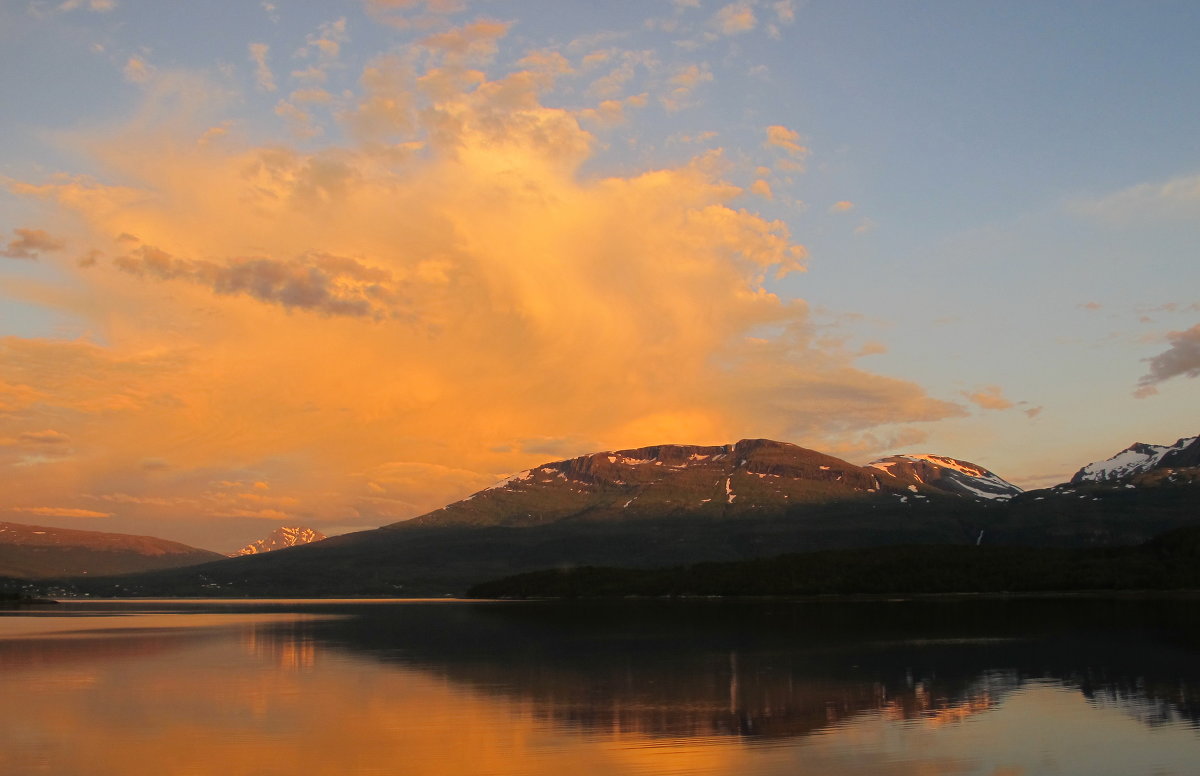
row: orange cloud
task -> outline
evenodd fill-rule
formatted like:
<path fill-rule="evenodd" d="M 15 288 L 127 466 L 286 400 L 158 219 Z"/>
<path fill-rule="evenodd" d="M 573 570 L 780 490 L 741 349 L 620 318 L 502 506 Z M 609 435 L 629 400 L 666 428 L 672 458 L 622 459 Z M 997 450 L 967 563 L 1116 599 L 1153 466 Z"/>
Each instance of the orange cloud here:
<path fill-rule="evenodd" d="M 31 514 L 42 517 L 89 518 L 104 518 L 111 517 L 112 513 L 101 512 L 83 509 L 55 507 L 15 507 L 11 511 Z"/>
<path fill-rule="evenodd" d="M 801 144 L 799 133 L 780 125 L 772 125 L 767 127 L 767 138 L 766 145 L 781 148 L 793 155 L 802 156 L 808 153 L 808 149 Z"/>
<path fill-rule="evenodd" d="M 498 40 L 506 35 L 510 26 L 509 23 L 483 19 L 448 31 L 430 36 L 421 42 L 427 48 L 441 54 L 446 62 L 454 65 L 485 64 L 491 61 L 498 51 Z"/>
<path fill-rule="evenodd" d="M 123 69 L 123 73 L 127 81 L 135 83 L 145 83 L 151 80 L 156 69 L 139 56 L 130 56 Z"/>
<path fill-rule="evenodd" d="M 441 17 L 452 15 L 465 10 L 466 6 L 465 0 L 366 0 L 366 9 L 374 20 L 400 29 L 433 27 L 441 23 Z"/>
<path fill-rule="evenodd" d="M 8 258 L 29 259 L 37 259 L 41 252 L 51 252 L 61 250 L 65 247 L 64 243 L 52 237 L 44 230 L 37 229 L 15 228 L 14 232 L 16 237 L 8 242 L 4 248 L 0 248 L 0 255 Z"/>
<path fill-rule="evenodd" d="M 327 63 L 337 59 L 340 54 L 341 45 L 349 40 L 346 24 L 346 19 L 343 17 L 331 22 L 326 22 L 319 25 L 318 32 L 312 34 L 307 37 L 307 47 L 301 50 L 302 55 L 308 55 L 314 51 L 321 62 Z"/>
<path fill-rule="evenodd" d="M 713 75 L 707 65 L 700 65 L 692 64 L 679 68 L 668 80 L 670 91 L 661 98 L 663 106 L 672 111 L 677 111 L 691 106 L 694 91 L 702 84 L 713 80 Z"/>
<path fill-rule="evenodd" d="M 731 35 L 746 32 L 754 29 L 757 24 L 757 18 L 750 3 L 740 2 L 725 6 L 718 11 L 713 18 L 713 24 L 722 34 Z"/>
<path fill-rule="evenodd" d="M 56 12 L 63 13 L 76 10 L 81 8 L 85 8 L 93 12 L 105 13 L 114 10 L 117 6 L 116 0 L 64 0 L 54 9 Z"/>
<path fill-rule="evenodd" d="M 1003 390 L 1000 386 L 990 385 L 973 392 L 965 391 L 961 394 L 974 404 L 985 410 L 1005 410 L 1013 407 L 1014 403 L 1003 396 Z"/>
<path fill-rule="evenodd" d="M 604 177 L 579 172 L 597 144 L 575 112 L 547 105 L 543 97 L 557 64 L 544 57 L 495 78 L 468 66 L 491 56 L 507 25 L 484 21 L 428 37 L 420 45 L 437 55 L 422 69 L 401 58 L 373 61 L 340 118 L 351 141 L 312 150 L 252 146 L 232 132 L 214 144 L 193 141 L 217 122 L 200 112 L 162 110 L 154 101 L 204 101 L 204 95 L 149 89 L 138 120 L 90 143 L 115 183 L 72 176 L 11 186 L 77 229 L 70 239 L 102 252 L 90 268 L 52 256 L 84 291 L 61 302 L 91 324 L 95 340 L 0 339 L 0 438 L 52 428 L 70 437 L 73 456 L 0 470 L 10 503 L 35 508 L 54 494 L 107 501 L 115 515 L 282 516 L 372 526 L 432 509 L 546 457 L 550 439 L 558 455 L 665 442 L 723 442 L 749 436 L 777 437 L 817 446 L 857 445 L 878 425 L 934 420 L 962 412 L 959 406 L 931 399 L 916 385 L 854 368 L 856 354 L 814 339 L 805 304 L 772 293 L 770 278 L 805 268 L 806 252 L 784 224 L 744 209 L 743 190 L 725 180 L 719 150 L 678 165 Z M 794 157 L 804 152 L 797 132 L 772 126 L 768 141 Z M 711 76 L 699 67 L 676 75 L 688 90 Z M 269 495 L 251 486 L 229 489 L 213 482 L 271 482 Z"/>
<path fill-rule="evenodd" d="M 255 74 L 257 86 L 261 91 L 273 92 L 277 88 L 273 75 L 267 62 L 267 57 L 269 50 L 268 44 L 262 43 L 251 43 L 248 47 L 249 54 L 256 67 Z"/>
<path fill-rule="evenodd" d="M 766 128 L 767 139 L 764 143 L 764 147 L 780 149 L 787 155 L 778 159 L 775 164 L 779 169 L 796 172 L 803 171 L 805 159 L 809 153 L 809 149 L 801 143 L 801 137 L 799 133 L 781 125 L 771 125 Z"/>

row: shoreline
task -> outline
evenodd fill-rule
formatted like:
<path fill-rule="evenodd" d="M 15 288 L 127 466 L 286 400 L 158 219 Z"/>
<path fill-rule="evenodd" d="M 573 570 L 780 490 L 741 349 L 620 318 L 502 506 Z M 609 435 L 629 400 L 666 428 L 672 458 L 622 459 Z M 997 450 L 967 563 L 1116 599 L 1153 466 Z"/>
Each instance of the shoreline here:
<path fill-rule="evenodd" d="M 610 602 L 701 602 L 758 602 L 845 603 L 868 602 L 948 602 L 1026 600 L 1150 600 L 1157 599 L 1200 600 L 1200 589 L 1163 590 L 1145 589 L 1114 590 L 916 593 L 836 593 L 805 595 L 695 595 L 532 596 L 472 597 L 467 596 L 417 597 L 349 596 L 313 597 L 246 596 L 230 597 L 207 596 L 201 597 L 176 596 L 116 597 L 62 597 L 0 602 L 0 608 L 86 603 L 147 603 L 162 602 L 206 604 L 267 603 L 281 604 L 298 603 L 430 603 Z"/>

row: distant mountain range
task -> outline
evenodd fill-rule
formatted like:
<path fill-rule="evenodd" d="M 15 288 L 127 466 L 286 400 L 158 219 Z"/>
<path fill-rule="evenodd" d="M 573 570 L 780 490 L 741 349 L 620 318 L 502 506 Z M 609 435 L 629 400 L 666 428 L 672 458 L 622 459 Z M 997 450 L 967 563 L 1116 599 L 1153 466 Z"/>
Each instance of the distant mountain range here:
<path fill-rule="evenodd" d="M 301 526 L 285 526 L 233 553 L 225 555 L 154 537 L 0 522 L 0 576 L 15 579 L 35 579 L 114 575 L 198 565 L 227 557 L 258 554 L 323 540 L 327 537 L 319 531 Z"/>
<path fill-rule="evenodd" d="M 153 537 L 78 530 L 0 522 L 0 576 L 23 579 L 112 575 L 196 565 L 223 558 L 220 554 Z"/>
<path fill-rule="evenodd" d="M 326 539 L 326 535 L 317 530 L 301 526 L 281 526 L 266 537 L 252 542 L 234 553 L 230 553 L 228 557 L 235 557 L 259 554 L 320 541 Z"/>
<path fill-rule="evenodd" d="M 894 455 L 862 466 L 790 444 L 758 439 L 717 446 L 665 445 L 599 453 L 541 465 L 419 518 L 287 549 L 108 582 L 89 581 L 85 588 L 98 593 L 221 595 L 443 594 L 459 592 L 480 581 L 536 569 L 590 565 L 645 568 L 709 561 L 734 561 L 792 552 L 921 544 L 1053 547 L 1096 547 L 1140 544 L 1166 531 L 1200 523 L 1196 436 L 1169 446 L 1135 445 L 1106 462 L 1085 466 L 1074 482 L 1027 493 L 977 464 L 937 455 Z"/>

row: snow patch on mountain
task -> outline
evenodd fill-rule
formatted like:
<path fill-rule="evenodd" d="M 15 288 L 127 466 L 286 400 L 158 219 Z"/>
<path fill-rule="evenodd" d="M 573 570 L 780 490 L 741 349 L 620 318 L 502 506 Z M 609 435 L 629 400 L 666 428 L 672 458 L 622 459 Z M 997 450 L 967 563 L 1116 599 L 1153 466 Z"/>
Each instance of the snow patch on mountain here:
<path fill-rule="evenodd" d="M 531 469 L 518 472 L 503 479 L 486 489 L 485 491 L 499 490 L 513 484 L 531 479 L 535 471 Z M 478 493 L 468 497 L 473 499 Z"/>

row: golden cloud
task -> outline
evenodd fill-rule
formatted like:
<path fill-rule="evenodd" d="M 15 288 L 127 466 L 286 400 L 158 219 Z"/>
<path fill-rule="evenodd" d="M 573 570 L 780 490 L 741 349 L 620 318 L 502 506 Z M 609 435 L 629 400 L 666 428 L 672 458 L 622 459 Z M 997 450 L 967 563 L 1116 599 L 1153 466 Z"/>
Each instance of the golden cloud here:
<path fill-rule="evenodd" d="M 731 35 L 750 31 L 754 29 L 757 24 L 757 18 L 750 3 L 744 2 L 738 2 L 722 7 L 713 18 L 712 23 L 722 34 Z"/>
<path fill-rule="evenodd" d="M 90 518 L 104 518 L 111 517 L 112 513 L 101 512 L 83 509 L 56 507 L 12 507 L 12 511 L 31 514 L 42 517 Z"/>
<path fill-rule="evenodd" d="M 973 392 L 965 391 L 961 394 L 974 404 L 983 409 L 990 410 L 1003 410 L 1012 408 L 1015 404 L 1003 395 L 1003 389 L 996 385 L 990 385 Z"/>
<path fill-rule="evenodd" d="M 767 135 L 766 146 L 782 149 L 794 157 L 801 158 L 807 155 L 808 149 L 801 144 L 798 132 L 781 125 L 772 125 L 767 127 Z"/>
<path fill-rule="evenodd" d="M 507 25 L 485 20 L 427 37 L 422 50 L 438 52 L 422 70 L 403 57 L 377 59 L 362 73 L 361 92 L 340 117 L 352 141 L 315 150 L 250 144 L 231 133 L 210 144 L 193 140 L 220 121 L 149 106 L 135 122 L 90 144 L 115 183 L 71 176 L 10 187 L 80 225 L 72 239 L 106 255 L 84 269 L 64 260 L 62 269 L 87 291 L 63 303 L 92 324 L 95 340 L 1 339 L 0 436 L 53 428 L 69 436 L 77 454 L 28 468 L 10 491 L 15 503 L 42 504 L 49 492 L 121 496 L 112 509 L 177 511 L 184 502 L 198 515 L 314 516 L 373 525 L 426 511 L 539 460 L 535 440 L 577 440 L 554 448 L 563 454 L 667 442 L 723 442 L 751 436 L 784 438 L 816 446 L 857 445 L 877 426 L 933 420 L 962 412 L 957 405 L 930 399 L 918 386 L 852 367 L 856 354 L 814 340 L 805 303 L 773 294 L 770 279 L 805 268 L 806 252 L 783 224 L 743 208 L 742 189 L 725 181 L 719 149 L 682 164 L 605 177 L 581 174 L 596 145 L 575 112 L 547 105 L 542 96 L 562 63 L 542 55 L 526 61 L 527 68 L 492 78 L 472 68 L 492 56 Z M 246 498 L 212 487 L 215 481 L 268 481 L 271 497 Z M 794 157 L 804 151 L 792 129 L 770 127 L 768 141 Z M 146 100 L 210 101 L 165 87 L 146 89 Z M 700 69 L 678 73 L 678 88 L 691 88 L 712 76 Z M 313 40 L 344 41 L 345 27 L 333 24 Z M 142 461 L 170 460 L 170 468 L 146 469 Z"/>

